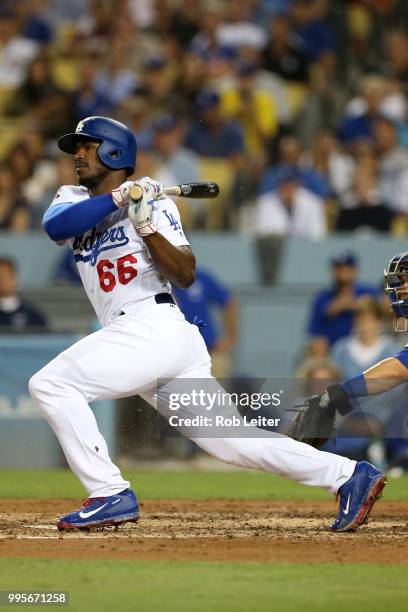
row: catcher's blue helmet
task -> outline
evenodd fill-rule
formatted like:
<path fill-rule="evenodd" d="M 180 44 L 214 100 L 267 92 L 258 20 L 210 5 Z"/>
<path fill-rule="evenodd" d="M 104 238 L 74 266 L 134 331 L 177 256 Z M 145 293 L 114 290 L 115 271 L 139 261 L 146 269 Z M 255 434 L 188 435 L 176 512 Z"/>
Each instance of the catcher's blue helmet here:
<path fill-rule="evenodd" d="M 98 157 L 105 166 L 115 170 L 122 169 L 126 169 L 128 177 L 134 172 L 136 161 L 136 156 L 137 148 L 135 136 L 125 125 L 111 118 L 100 116 L 92 116 L 84 119 L 79 122 L 74 133 L 67 134 L 61 137 L 58 141 L 58 145 L 61 150 L 70 154 L 75 154 L 75 144 L 81 140 L 92 139 L 101 143 L 97 150 Z"/>
<path fill-rule="evenodd" d="M 407 283 L 408 287 L 408 251 L 397 255 L 392 258 L 384 272 L 384 285 L 385 291 L 390 301 L 391 306 L 397 318 L 408 318 L 408 289 L 403 286 Z"/>

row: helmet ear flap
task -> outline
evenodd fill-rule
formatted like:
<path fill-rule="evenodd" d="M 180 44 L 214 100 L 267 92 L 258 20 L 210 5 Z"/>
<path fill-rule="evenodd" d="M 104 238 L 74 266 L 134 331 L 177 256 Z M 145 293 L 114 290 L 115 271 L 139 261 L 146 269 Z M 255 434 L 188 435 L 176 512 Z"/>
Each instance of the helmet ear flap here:
<path fill-rule="evenodd" d="M 120 159 L 121 155 L 122 155 L 122 151 L 119 149 L 115 149 L 117 150 L 114 150 L 109 153 L 110 157 L 114 160 Z"/>
<path fill-rule="evenodd" d="M 127 170 L 125 157 L 123 149 L 115 145 L 117 144 L 107 141 L 102 141 L 98 148 L 98 156 L 101 162 L 108 167 L 115 170 L 123 169 Z"/>

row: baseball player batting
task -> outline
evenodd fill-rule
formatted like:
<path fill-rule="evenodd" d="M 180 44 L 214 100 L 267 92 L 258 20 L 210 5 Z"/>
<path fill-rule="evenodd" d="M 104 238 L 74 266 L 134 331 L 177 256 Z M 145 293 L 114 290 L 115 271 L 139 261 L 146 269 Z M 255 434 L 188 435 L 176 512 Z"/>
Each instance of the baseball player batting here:
<path fill-rule="evenodd" d="M 157 379 L 211 379 L 211 361 L 198 327 L 187 322 L 172 297 L 170 283 L 187 288 L 195 278 L 195 259 L 184 233 L 176 205 L 164 192 L 163 184 L 146 177 L 134 182 L 127 179 L 135 170 L 137 148 L 134 135 L 126 126 L 110 118 L 95 116 L 80 121 L 75 132 L 62 136 L 57 143 L 61 150 L 73 156 L 79 185 L 61 186 L 44 217 L 43 226 L 50 238 L 58 244 L 70 243 L 85 290 L 103 328 L 80 340 L 54 359 L 29 380 L 30 393 L 59 439 L 69 465 L 89 493 L 81 508 L 61 517 L 56 524 L 60 530 L 85 529 L 138 521 L 139 507 L 135 494 L 110 458 L 106 442 L 99 430 L 89 403 L 101 399 L 114 399 L 139 394 L 157 409 Z M 279 474 L 301 483 L 322 487 L 340 496 L 339 514 L 330 527 L 333 531 L 352 531 L 364 522 L 385 484 L 385 477 L 372 465 L 320 451 L 308 445 L 277 434 L 263 432 L 263 437 L 245 438 L 223 437 L 193 439 L 199 446 L 212 455 L 230 464 Z M 136 201 L 130 198 L 130 190 L 143 195 Z"/>

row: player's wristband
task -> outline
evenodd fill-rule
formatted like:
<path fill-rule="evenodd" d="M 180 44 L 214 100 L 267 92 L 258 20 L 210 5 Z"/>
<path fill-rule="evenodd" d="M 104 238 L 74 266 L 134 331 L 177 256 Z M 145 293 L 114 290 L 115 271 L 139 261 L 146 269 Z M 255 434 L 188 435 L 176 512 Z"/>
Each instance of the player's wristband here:
<path fill-rule="evenodd" d="M 329 399 L 330 405 L 343 416 L 349 413 L 353 410 L 353 407 L 349 400 L 347 393 L 345 392 L 340 384 L 335 384 L 329 386 L 326 391 Z"/>
<path fill-rule="evenodd" d="M 364 374 L 362 373 L 341 382 L 340 385 L 343 390 L 347 395 L 348 398 L 351 398 L 367 396 L 368 394 L 367 384 L 365 380 Z"/>
<path fill-rule="evenodd" d="M 330 403 L 342 416 L 346 415 L 353 410 L 353 406 L 350 400 L 354 398 L 366 396 L 368 395 L 367 385 L 363 374 L 360 374 L 345 380 L 338 384 L 330 385 L 327 389 L 327 393 L 329 397 Z"/>
<path fill-rule="evenodd" d="M 138 234 L 142 237 L 148 236 L 153 234 L 157 232 L 157 228 L 155 224 L 151 222 L 144 225 L 135 227 Z"/>
<path fill-rule="evenodd" d="M 125 190 L 120 187 L 118 188 L 111 190 L 111 194 L 113 201 L 117 207 L 118 208 L 124 208 L 128 203 L 124 196 Z"/>

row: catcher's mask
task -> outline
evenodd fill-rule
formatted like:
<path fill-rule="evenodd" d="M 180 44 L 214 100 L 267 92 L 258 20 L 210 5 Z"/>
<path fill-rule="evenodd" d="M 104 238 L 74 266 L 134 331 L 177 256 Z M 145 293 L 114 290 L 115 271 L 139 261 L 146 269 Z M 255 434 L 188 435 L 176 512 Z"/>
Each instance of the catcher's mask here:
<path fill-rule="evenodd" d="M 396 317 L 396 331 L 408 332 L 408 252 L 404 252 L 393 257 L 384 271 L 384 286 L 385 292 L 389 298 L 391 307 Z M 398 324 L 401 319 L 403 324 Z"/>

